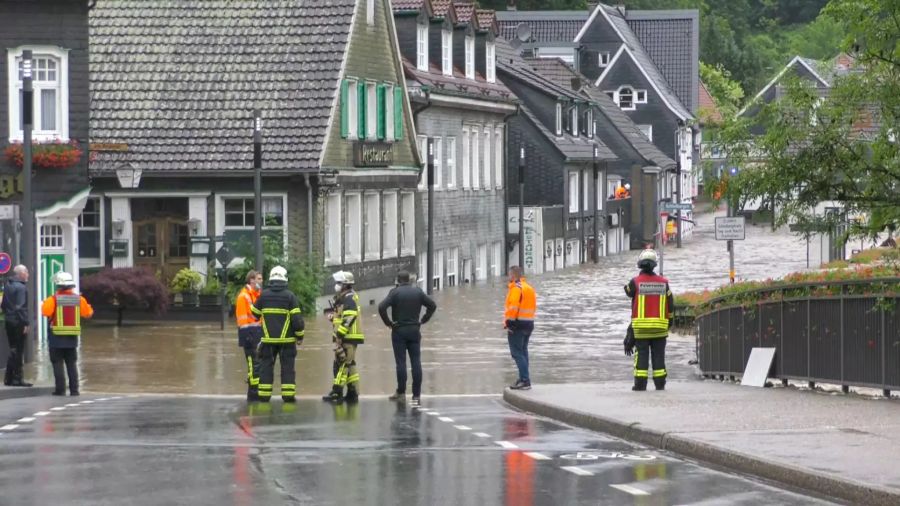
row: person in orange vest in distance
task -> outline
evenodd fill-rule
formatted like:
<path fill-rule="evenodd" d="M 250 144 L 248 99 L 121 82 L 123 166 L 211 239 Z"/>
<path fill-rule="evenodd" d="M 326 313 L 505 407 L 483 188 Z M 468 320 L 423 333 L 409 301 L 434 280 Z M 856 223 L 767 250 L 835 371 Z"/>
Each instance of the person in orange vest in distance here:
<path fill-rule="evenodd" d="M 247 401 L 253 401 L 258 399 L 259 374 L 259 360 L 257 351 L 262 335 L 262 330 L 257 316 L 252 312 L 252 308 L 260 295 L 263 281 L 263 275 L 251 269 L 246 276 L 246 284 L 239 293 L 235 301 L 235 315 L 238 328 L 238 344 L 243 348 L 247 365 L 247 380 L 248 384 Z"/>
<path fill-rule="evenodd" d="M 657 253 L 652 249 L 646 249 L 639 254 L 638 266 L 641 272 L 625 286 L 625 293 L 632 301 L 632 313 L 630 335 L 633 331 L 633 341 L 626 340 L 625 347 L 627 356 L 632 348 L 636 348 L 637 352 L 634 359 L 634 391 L 646 391 L 648 382 L 650 365 L 652 360 L 653 378 L 656 390 L 664 390 L 667 376 L 665 364 L 665 346 L 673 315 L 674 301 L 668 280 L 654 272 L 658 259 Z"/>
<path fill-rule="evenodd" d="M 505 306 L 504 321 L 504 327 L 507 331 L 510 353 L 517 366 L 519 378 L 510 388 L 516 390 L 531 390 L 531 384 L 529 370 L 528 343 L 533 330 L 536 310 L 536 293 L 533 287 L 527 283 L 519 266 L 510 266 L 509 271 L 509 283 Z"/>
<path fill-rule="evenodd" d="M 620 184 L 616 189 L 615 194 L 615 199 L 624 199 L 630 197 L 630 184 L 625 184 L 624 186 Z"/>
<path fill-rule="evenodd" d="M 43 301 L 41 310 L 43 316 L 49 319 L 48 345 L 55 381 L 55 389 L 52 395 L 65 396 L 66 380 L 63 369 L 64 363 L 68 378 L 70 396 L 79 396 L 79 379 L 77 367 L 77 351 L 81 329 L 81 318 L 88 319 L 93 316 L 93 309 L 84 297 L 75 291 L 75 282 L 73 276 L 66 272 L 59 272 L 55 277 L 56 293 Z"/>

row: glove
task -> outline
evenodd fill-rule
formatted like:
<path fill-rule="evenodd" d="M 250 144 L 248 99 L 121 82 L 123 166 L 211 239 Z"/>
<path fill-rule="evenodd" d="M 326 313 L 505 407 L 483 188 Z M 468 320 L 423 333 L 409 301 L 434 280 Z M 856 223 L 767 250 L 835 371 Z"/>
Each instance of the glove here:
<path fill-rule="evenodd" d="M 624 339 L 623 343 L 625 356 L 632 356 L 634 351 L 635 343 L 634 338 L 629 336 Z"/>

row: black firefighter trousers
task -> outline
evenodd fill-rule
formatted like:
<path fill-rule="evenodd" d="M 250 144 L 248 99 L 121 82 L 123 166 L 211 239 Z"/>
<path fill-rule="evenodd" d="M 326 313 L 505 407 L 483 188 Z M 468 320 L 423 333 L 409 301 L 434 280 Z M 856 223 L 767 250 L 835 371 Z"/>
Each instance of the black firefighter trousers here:
<path fill-rule="evenodd" d="M 281 397 L 287 401 L 293 401 L 296 394 L 295 373 L 295 361 L 297 354 L 297 343 L 261 343 L 259 350 L 260 371 L 259 376 L 259 388 L 258 393 L 260 401 L 268 401 L 271 397 L 273 392 L 274 370 L 276 358 L 280 360 L 281 372 Z"/>
<path fill-rule="evenodd" d="M 667 375 L 665 363 L 665 350 L 667 338 L 663 337 L 661 338 L 643 339 L 636 339 L 636 346 L 634 376 L 635 390 L 645 390 L 647 386 L 650 375 L 650 367 L 652 359 L 652 375 L 656 389 L 664 389 Z"/>

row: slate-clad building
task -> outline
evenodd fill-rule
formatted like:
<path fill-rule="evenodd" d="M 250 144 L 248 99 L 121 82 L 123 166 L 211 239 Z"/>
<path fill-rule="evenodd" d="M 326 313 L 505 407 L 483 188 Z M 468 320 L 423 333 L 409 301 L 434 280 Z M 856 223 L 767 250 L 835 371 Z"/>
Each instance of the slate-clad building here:
<path fill-rule="evenodd" d="M 94 246 L 88 228 L 95 223 L 89 214 L 79 220 L 89 192 L 88 171 L 88 53 L 88 3 L 58 0 L 0 1 L 0 19 L 4 20 L 0 34 L 0 82 L 5 83 L 0 98 L 0 243 L 0 251 L 10 255 L 12 264 L 21 262 L 18 226 L 23 193 L 22 166 L 6 154 L 8 146 L 21 153 L 22 131 L 22 57 L 25 50 L 32 50 L 34 161 L 32 194 L 37 234 L 35 248 L 38 266 L 29 265 L 38 290 L 32 296 L 35 302 L 53 291 L 52 277 L 62 269 L 77 274 L 79 254 L 90 254 Z M 81 154 L 60 165 L 48 160 L 43 166 L 38 156 L 43 144 L 76 142 Z"/>
<path fill-rule="evenodd" d="M 116 151 L 99 152 L 91 167 L 94 189 L 90 199 L 101 220 L 99 258 L 82 259 L 82 265 L 143 266 L 168 278 L 185 266 L 205 274 L 208 258 L 192 248 L 193 240 L 220 235 L 240 254 L 247 254 L 254 223 L 252 109 L 261 109 L 263 136 L 263 192 L 264 234 L 282 242 L 291 256 L 316 255 L 331 270 L 352 270 L 361 289 L 390 286 L 398 268 L 415 269 L 415 194 L 420 164 L 389 0 L 250 0 L 246 1 L 104 0 L 91 12 L 91 140 L 115 147 Z M 123 185 L 121 175 L 140 174 L 138 185 Z"/>
<path fill-rule="evenodd" d="M 504 275 L 506 261 L 505 150 L 507 133 L 506 119 L 516 112 L 515 96 L 496 78 L 496 24 L 493 11 L 476 9 L 473 3 L 424 0 L 405 0 L 393 2 L 400 45 L 415 120 L 419 151 L 425 154 L 428 137 L 433 140 L 435 165 L 434 206 L 434 262 L 432 283 L 435 289 L 474 282 L 482 282 Z M 427 209 L 427 178 L 422 176 L 418 192 L 422 211 L 419 215 L 417 249 L 419 256 L 418 272 L 423 287 L 426 273 Z"/>

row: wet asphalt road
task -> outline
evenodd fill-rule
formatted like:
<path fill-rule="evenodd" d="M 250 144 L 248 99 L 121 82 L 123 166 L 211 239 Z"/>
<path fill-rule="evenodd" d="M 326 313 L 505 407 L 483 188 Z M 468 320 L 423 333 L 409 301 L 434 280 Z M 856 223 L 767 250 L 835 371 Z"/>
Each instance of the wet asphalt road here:
<path fill-rule="evenodd" d="M 425 398 L 422 410 L 387 402 L 384 398 L 365 398 L 358 405 L 335 407 L 313 399 L 302 399 L 296 404 L 248 405 L 237 398 L 184 396 L 88 396 L 77 398 L 33 398 L 0 403 L 0 505 L 248 505 L 289 504 L 340 505 L 694 505 L 827 504 L 744 478 L 707 469 L 656 451 L 513 411 L 495 396 Z"/>

